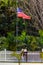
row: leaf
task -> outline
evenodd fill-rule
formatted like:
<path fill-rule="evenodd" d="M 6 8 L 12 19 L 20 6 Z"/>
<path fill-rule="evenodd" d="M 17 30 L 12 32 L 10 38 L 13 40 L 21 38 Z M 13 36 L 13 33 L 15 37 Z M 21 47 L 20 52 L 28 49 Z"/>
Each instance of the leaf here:
<path fill-rule="evenodd" d="M 19 60 L 21 59 L 21 54 L 18 54 L 15 52 L 11 55 L 14 56 Z"/>

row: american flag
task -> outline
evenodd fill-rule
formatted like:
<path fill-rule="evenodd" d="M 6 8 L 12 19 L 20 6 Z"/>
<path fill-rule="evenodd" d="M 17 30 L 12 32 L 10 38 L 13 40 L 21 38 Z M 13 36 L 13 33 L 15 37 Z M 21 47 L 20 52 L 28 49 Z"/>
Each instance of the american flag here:
<path fill-rule="evenodd" d="M 17 8 L 17 17 L 25 19 L 31 19 L 31 16 L 26 15 L 22 10 L 21 8 Z"/>

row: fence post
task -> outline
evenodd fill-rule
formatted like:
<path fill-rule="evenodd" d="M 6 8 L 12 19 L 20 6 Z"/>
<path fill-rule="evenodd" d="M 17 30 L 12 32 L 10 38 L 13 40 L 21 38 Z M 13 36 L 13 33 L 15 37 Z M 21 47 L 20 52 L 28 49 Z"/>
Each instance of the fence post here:
<path fill-rule="evenodd" d="M 6 60 L 6 49 L 4 50 L 5 52 L 5 62 Z"/>

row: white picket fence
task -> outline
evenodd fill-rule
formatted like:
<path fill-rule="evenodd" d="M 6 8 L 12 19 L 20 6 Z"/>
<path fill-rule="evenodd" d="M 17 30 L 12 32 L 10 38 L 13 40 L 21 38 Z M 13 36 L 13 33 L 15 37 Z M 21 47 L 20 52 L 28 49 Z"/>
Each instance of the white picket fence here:
<path fill-rule="evenodd" d="M 5 49 L 6 50 L 0 51 L 0 62 L 4 61 L 5 62 L 18 62 L 17 58 L 11 55 L 13 52 L 14 51 L 9 51 Z M 28 52 L 28 58 L 27 62 L 43 62 L 43 59 L 40 58 L 40 52 Z M 24 58 L 20 60 L 22 61 L 20 62 L 26 62 L 25 58 Z M 17 53 L 20 53 L 20 51 L 17 51 Z"/>
<path fill-rule="evenodd" d="M 11 54 L 14 52 L 10 51 L 7 51 L 6 49 L 2 51 L 0 51 L 0 61 L 6 61 L 11 62 L 9 61 L 14 61 L 14 56 L 13 58 Z"/>

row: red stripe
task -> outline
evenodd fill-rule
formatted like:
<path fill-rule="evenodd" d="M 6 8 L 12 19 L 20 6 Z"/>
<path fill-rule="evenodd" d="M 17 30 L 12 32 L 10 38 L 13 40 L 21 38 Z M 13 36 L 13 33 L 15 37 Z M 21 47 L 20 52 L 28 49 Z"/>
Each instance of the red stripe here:
<path fill-rule="evenodd" d="M 18 17 L 23 17 L 23 13 L 19 12 L 17 14 Z"/>
<path fill-rule="evenodd" d="M 27 15 L 22 12 L 18 12 L 17 15 L 19 17 L 25 19 L 31 19 L 31 17 Z"/>

